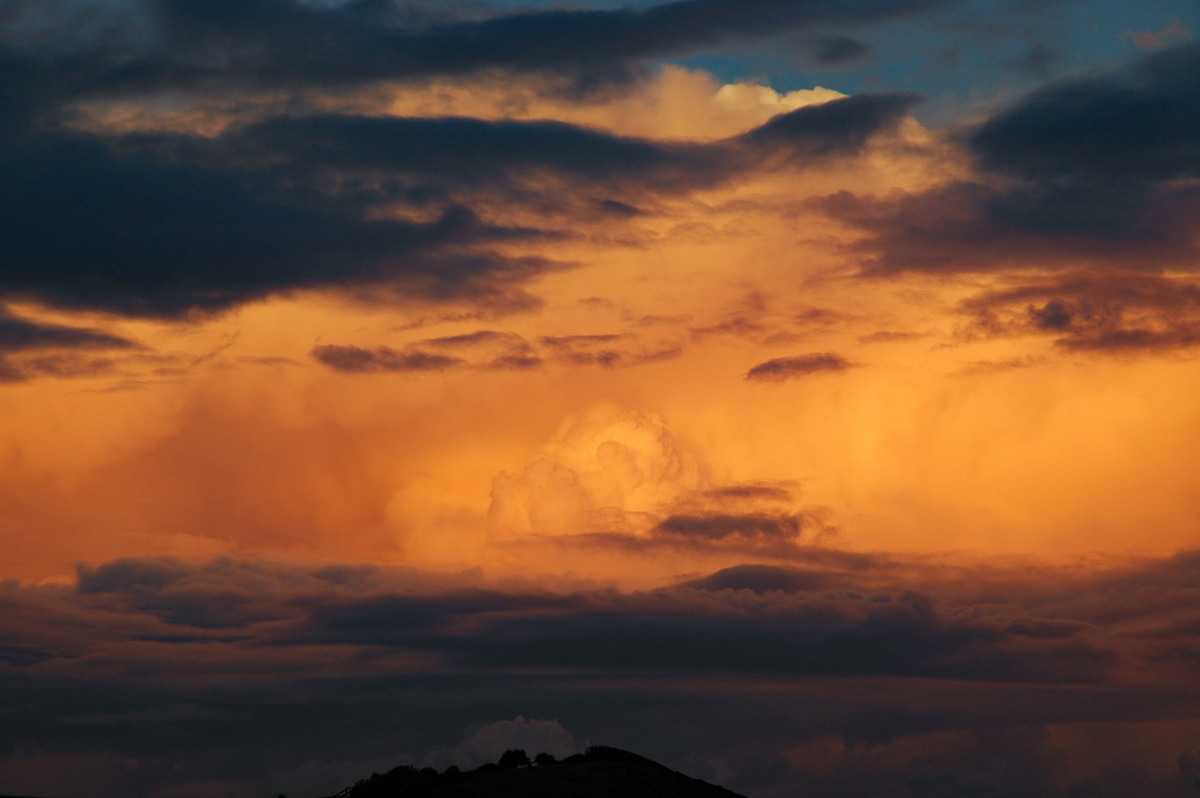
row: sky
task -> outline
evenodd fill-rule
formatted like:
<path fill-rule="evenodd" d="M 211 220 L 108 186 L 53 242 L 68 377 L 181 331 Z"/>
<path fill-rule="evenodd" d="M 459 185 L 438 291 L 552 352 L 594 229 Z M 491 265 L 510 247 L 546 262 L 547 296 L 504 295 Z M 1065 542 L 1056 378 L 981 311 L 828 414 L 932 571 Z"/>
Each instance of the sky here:
<path fill-rule="evenodd" d="M 474 767 L 513 747 L 565 756 L 594 743 L 626 748 L 754 798 L 1185 797 L 1200 794 L 1200 176 L 1200 5 L 1194 0 L 723 0 L 528 2 L 360 0 L 0 0 L 0 793 L 68 798 L 316 798 L 400 764 Z"/>

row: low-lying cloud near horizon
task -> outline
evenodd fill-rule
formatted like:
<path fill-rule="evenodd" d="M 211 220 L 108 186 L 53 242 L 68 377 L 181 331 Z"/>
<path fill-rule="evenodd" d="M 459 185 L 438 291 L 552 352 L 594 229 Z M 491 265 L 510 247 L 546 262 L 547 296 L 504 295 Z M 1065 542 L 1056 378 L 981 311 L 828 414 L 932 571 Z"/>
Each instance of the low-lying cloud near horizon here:
<path fill-rule="evenodd" d="M 390 761 L 476 766 L 517 743 L 564 756 L 584 738 L 631 748 L 758 795 L 946 794 L 964 790 L 1039 796 L 1129 794 L 1190 795 L 1194 787 L 1197 652 L 1200 646 L 1194 609 L 1199 560 L 1195 552 L 1095 566 L 1032 567 L 1028 562 L 951 561 L 880 554 L 856 556 L 805 546 L 790 565 L 743 564 L 648 590 L 500 583 L 472 572 L 438 574 L 409 568 L 225 558 L 191 563 L 169 558 L 130 558 L 80 568 L 76 586 L 4 586 L 5 693 L 21 697 L 8 706 L 0 773 L 11 789 L 105 796 L 140 794 L 203 795 L 332 792 Z M 1135 731 L 1139 742 L 1114 750 L 1099 744 Z M 193 782 L 162 790 L 172 773 L 187 772 Z"/>

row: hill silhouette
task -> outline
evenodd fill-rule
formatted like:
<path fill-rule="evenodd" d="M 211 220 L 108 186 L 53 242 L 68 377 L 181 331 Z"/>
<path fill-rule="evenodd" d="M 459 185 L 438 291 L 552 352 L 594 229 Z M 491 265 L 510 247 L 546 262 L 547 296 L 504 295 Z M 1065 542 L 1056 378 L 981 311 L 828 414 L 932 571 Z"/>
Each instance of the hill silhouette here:
<path fill-rule="evenodd" d="M 726 798 L 745 798 L 737 793 L 682 774 L 637 754 L 604 746 L 592 746 L 584 753 L 557 761 L 547 754 L 538 754 L 532 762 L 523 750 L 508 750 L 496 764 L 489 764 L 468 772 L 452 767 L 440 773 L 431 768 L 398 767 L 385 774 L 375 774 L 344 790 L 333 798 Z"/>

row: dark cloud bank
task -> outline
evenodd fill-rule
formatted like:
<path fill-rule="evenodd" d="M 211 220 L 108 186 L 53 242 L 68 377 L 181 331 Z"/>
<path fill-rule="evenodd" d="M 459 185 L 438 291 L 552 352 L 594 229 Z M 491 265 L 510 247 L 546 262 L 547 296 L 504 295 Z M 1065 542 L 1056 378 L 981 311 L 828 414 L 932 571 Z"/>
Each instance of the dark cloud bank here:
<path fill-rule="evenodd" d="M 370 2 L 323 6 L 290 0 L 157 0 L 140 4 L 13 4 L 0 23 L 0 235 L 7 253 L 0 271 L 0 297 L 124 315 L 180 319 L 299 289 L 342 290 L 361 296 L 480 302 L 500 311 L 534 305 L 521 286 L 546 270 L 563 267 L 543 247 L 591 222 L 637 218 L 639 208 L 756 170 L 798 166 L 858 150 L 912 107 L 909 95 L 866 94 L 786 114 L 745 135 L 705 146 L 619 137 L 567 124 L 448 118 L 391 118 L 313 112 L 312 93 L 364 89 L 380 81 L 474 74 L 566 75 L 572 91 L 599 91 L 665 56 L 712 51 L 751 40 L 798 33 L 819 63 L 838 64 L 866 56 L 864 44 L 842 31 L 921 11 L 935 4 L 688 0 L 640 9 L 489 12 L 479 7 Z M 1198 258 L 1194 230 L 1198 212 L 1196 130 L 1200 47 L 1193 42 L 1152 54 L 1119 70 L 1048 84 L 961 135 L 961 143 L 980 165 L 982 178 L 896 198 L 833 194 L 815 204 L 865 233 L 857 249 L 866 275 L 1099 268 L 1132 276 L 1194 270 Z M 1024 331 L 1055 336 L 1067 347 L 1086 351 L 1160 349 L 1196 344 L 1197 315 L 1155 305 L 1146 324 L 1136 308 L 1110 303 L 1101 313 L 1076 281 L 1045 289 Z M 256 118 L 209 138 L 176 134 L 87 132 L 75 123 L 78 104 L 245 97 L 254 94 L 278 98 L 259 107 Z M 1065 308 L 1062 324 L 1038 324 L 1044 308 Z"/>
<path fill-rule="evenodd" d="M 789 565 L 747 564 L 644 592 L 499 587 L 471 574 L 443 575 L 365 565 L 306 566 L 228 559 L 192 564 L 166 559 L 127 559 L 80 568 L 77 587 L 3 586 L 0 684 L 9 699 L 0 721 L 0 782 L 15 792 L 96 795 L 321 794 L 406 759 L 416 762 L 482 724 L 518 716 L 555 719 L 575 736 L 633 748 L 753 796 L 1192 795 L 1197 742 L 1155 750 L 1134 768 L 1119 755 L 1080 756 L 1055 730 L 1073 729 L 1118 739 L 1200 714 L 1196 683 L 1200 628 L 1195 611 L 1200 560 L 1195 552 L 1090 571 L 959 566 L 808 548 Z M 707 546 L 727 520 L 714 516 L 708 524 L 676 518 L 671 531 Z"/>
<path fill-rule="evenodd" d="M 1200 248 L 1195 232 L 1200 212 L 1200 141 L 1194 133 L 1200 123 L 1200 44 L 1188 43 L 1141 58 L 1119 70 L 1050 83 L 962 134 L 962 142 L 982 170 L 978 182 L 956 182 L 919 194 L 882 197 L 858 196 L 843 192 L 820 199 L 815 205 L 865 234 L 856 247 L 864 275 L 880 277 L 909 273 L 944 274 L 994 272 L 1013 274 L 1020 287 L 979 297 L 963 309 L 975 315 L 992 310 L 1026 311 L 1025 325 L 1011 319 L 990 326 L 993 333 L 1024 332 L 1054 336 L 1057 343 L 1072 350 L 1131 352 L 1196 346 L 1198 319 L 1193 300 Z M 1024 297 L 1025 306 L 998 308 Z"/>
<path fill-rule="evenodd" d="M 480 5 L 376 1 L 321 4 L 287 0 L 148 0 L 142 3 L 65 3 L 51 10 L 32 0 L 15 0 L 3 21 L 18 46 L 10 46 L 0 64 L 9 78 L 5 98 L 21 120 L 62 101 L 92 94 L 144 92 L 162 88 L 197 89 L 330 87 L 498 70 L 568 76 L 578 92 L 629 79 L 653 59 L 704 52 L 797 32 L 866 25 L 936 7 L 940 3 L 885 0 L 796 2 L 792 0 L 679 0 L 641 9 L 558 9 L 504 13 Z M 838 64 L 862 53 L 864 46 L 846 35 L 823 32 L 809 41 L 817 60 Z"/>
<path fill-rule="evenodd" d="M 156 0 L 138 4 L 15 3 L 0 19 L 0 234 L 5 247 L 0 297 L 131 316 L 183 319 L 298 289 L 346 290 L 386 297 L 482 301 L 495 308 L 530 306 L 520 284 L 556 264 L 511 249 L 570 236 L 571 224 L 600 216 L 610 222 L 648 197 L 677 195 L 754 169 L 804 163 L 853 151 L 904 113 L 912 97 L 870 94 L 788 114 L 749 134 L 706 147 L 624 138 L 561 123 L 395 118 L 313 113 L 310 92 L 354 90 L 381 81 L 504 70 L 529 76 L 568 75 L 578 90 L 628 76 L 656 57 L 719 48 L 735 42 L 821 25 L 860 24 L 914 10 L 912 4 L 880 0 L 856 4 L 687 0 L 639 10 L 567 10 L 474 15 L 412 3 L 362 2 L 323 6 L 290 0 Z M 89 132 L 77 124 L 78 105 L 122 100 L 145 104 L 240 98 L 254 93 L 276 98 L 260 108 L 257 119 L 210 138 L 174 134 Z M 498 219 L 519 208 L 557 215 L 531 227 Z"/>
<path fill-rule="evenodd" d="M 636 218 L 641 207 L 758 170 L 797 166 L 856 151 L 912 107 L 909 95 L 866 94 L 785 114 L 744 135 L 707 146 L 620 137 L 562 123 L 378 117 L 314 112 L 313 98 L 322 92 L 366 89 L 380 81 L 504 72 L 587 93 L 628 78 L 659 57 L 714 51 L 753 39 L 797 35 L 818 63 L 839 64 L 866 56 L 865 45 L 844 31 L 932 8 L 932 3 L 683 0 L 642 9 L 497 12 L 478 7 L 364 1 L 327 6 L 285 0 L 155 0 L 139 4 L 14 2 L 0 19 L 0 230 L 6 256 L 0 268 L 0 298 L 134 316 L 185 319 L 299 289 L 341 290 L 363 296 L 480 302 L 502 312 L 535 305 L 522 286 L 558 264 L 543 246 L 571 235 L 583 224 Z M 980 165 L 981 179 L 894 198 L 832 194 L 815 205 L 864 233 L 857 249 L 866 275 L 1091 269 L 1136 276 L 1195 270 L 1197 196 L 1200 46 L 1190 43 L 1163 50 L 1114 71 L 1051 83 L 961 134 L 961 143 Z M 1092 295 L 1082 283 L 1064 278 L 1062 286 L 1039 282 L 1022 331 L 1055 336 L 1064 347 L 1091 351 L 1177 348 L 1196 345 L 1197 315 L 1159 304 L 1147 310 Z M 209 138 L 177 134 L 88 132 L 76 123 L 79 104 L 250 97 L 272 97 L 252 119 Z M 378 370 L 408 362 L 383 355 Z M 368 362 L 333 352 L 335 363 Z M 1011 319 L 992 330 L 1015 331 Z"/>
<path fill-rule="evenodd" d="M 107 137 L 62 133 L 21 138 L 0 152 L 5 212 L 0 231 L 9 247 L 0 282 L 4 296 L 137 316 L 182 317 L 296 289 L 376 287 L 384 294 L 430 298 L 479 298 L 493 301 L 551 264 L 541 259 L 503 254 L 497 246 L 540 242 L 567 235 L 556 227 L 538 229 L 487 222 L 470 206 L 503 197 L 518 205 L 527 192 L 548 189 L 570 198 L 584 192 L 613 196 L 681 193 L 778 160 L 803 162 L 856 150 L 868 136 L 894 121 L 912 101 L 906 96 L 868 95 L 795 111 L 741 137 L 702 147 L 622 138 L 559 123 L 331 116 L 278 118 L 211 139 L 150 134 Z M 380 218 L 387 208 L 410 208 L 433 216 L 427 223 Z"/>
<path fill-rule="evenodd" d="M 1115 72 L 1054 83 L 1019 100 L 964 135 L 964 144 L 984 171 L 987 182 L 957 183 L 918 195 L 879 200 L 838 193 L 822 201 L 829 212 L 862 228 L 869 235 L 863 245 L 866 270 L 877 275 L 910 271 L 950 272 L 1019 267 L 1055 267 L 1065 261 L 1129 271 L 1158 272 L 1167 268 L 1195 269 L 1198 254 L 1192 232 L 1200 198 L 1191 180 L 1200 174 L 1200 147 L 1193 133 L 1200 120 L 1200 100 L 1193 88 L 1200 77 L 1200 45 L 1192 43 L 1157 53 Z"/>

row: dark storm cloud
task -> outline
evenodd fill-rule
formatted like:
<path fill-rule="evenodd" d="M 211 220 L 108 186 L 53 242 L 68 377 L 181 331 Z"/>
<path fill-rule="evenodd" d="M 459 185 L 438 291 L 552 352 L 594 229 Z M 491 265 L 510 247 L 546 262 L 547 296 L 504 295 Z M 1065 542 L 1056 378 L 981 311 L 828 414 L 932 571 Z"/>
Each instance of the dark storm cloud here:
<path fill-rule="evenodd" d="M 815 353 L 811 354 L 772 359 L 756 365 L 749 370 L 744 377 L 748 380 L 768 381 L 766 380 L 780 381 L 822 372 L 840 372 L 851 368 L 855 365 L 839 355 L 832 353 Z"/>
<path fill-rule="evenodd" d="M 1192 134 L 1200 123 L 1200 99 L 1194 89 L 1200 78 L 1200 43 L 1191 43 L 1147 57 L 1122 72 L 1054 83 L 1023 98 L 1012 107 L 992 117 L 969 136 L 968 143 L 984 165 L 995 172 L 1038 180 L 1061 180 L 1086 183 L 1099 182 L 1133 185 L 1200 176 L 1200 141 Z"/>
<path fill-rule="evenodd" d="M 963 142 L 985 173 L 980 181 L 953 183 L 918 194 L 881 198 L 834 194 L 815 205 L 868 234 L 857 246 L 865 273 L 878 275 L 909 271 L 940 272 L 1058 267 L 1083 261 L 1110 268 L 1150 272 L 1169 268 L 1194 269 L 1200 255 L 1192 230 L 1200 213 L 1200 193 L 1193 180 L 1200 172 L 1200 149 L 1193 131 L 1200 125 L 1200 98 L 1193 89 L 1200 77 L 1200 45 L 1191 43 L 1142 58 L 1121 70 L 1053 83 L 1022 98 L 964 135 Z"/>
<path fill-rule="evenodd" d="M 310 89 L 496 70 L 540 73 L 566 79 L 574 91 L 595 89 L 615 81 L 628 80 L 652 59 L 719 48 L 754 38 L 769 38 L 818 26 L 867 24 L 941 4 L 878 0 L 855 2 L 776 0 L 683 0 L 642 9 L 563 9 L 479 14 L 457 7 L 395 2 L 352 2 L 324 6 L 292 0 L 148 0 L 144 3 L 42 4 L 17 3 L 0 23 L 0 135 L 21 131 L 68 103 L 81 100 L 144 96 L 158 92 L 211 92 L 234 89 L 304 91 Z"/>
<path fill-rule="evenodd" d="M 753 148 L 776 152 L 788 160 L 803 162 L 827 156 L 854 152 L 861 148 L 869 137 L 897 121 L 919 101 L 919 96 L 906 93 L 858 94 L 827 103 L 803 107 L 791 112 L 778 115 L 761 126 L 738 137 L 737 141 Z"/>
<path fill-rule="evenodd" d="M 301 289 L 342 290 L 386 297 L 483 302 L 499 311 L 531 307 L 519 284 L 559 263 L 494 252 L 495 243 L 552 240 L 574 232 L 562 223 L 636 216 L 639 200 L 713 185 L 748 169 L 851 152 L 899 117 L 908 100 L 868 96 L 795 112 L 761 132 L 705 146 L 625 138 L 559 123 L 305 115 L 303 92 L 396 78 L 462 73 L 492 67 L 570 73 L 581 86 L 627 73 L 647 59 L 815 24 L 862 22 L 908 10 L 912 4 L 689 0 L 638 10 L 559 10 L 502 14 L 376 1 L 323 6 L 290 0 L 153 0 L 147 3 L 13 4 L 0 20 L 0 230 L 7 254 L 0 268 L 0 297 L 134 316 L 183 318 Z M 173 134 L 68 132 L 78 103 L 189 96 L 238 101 L 225 90 L 288 90 L 260 108 L 257 121 L 208 138 Z M 547 231 L 480 221 L 504 206 L 559 218 Z M 545 202 L 548 190 L 562 199 Z"/>
<path fill-rule="evenodd" d="M 1082 611 L 1092 617 L 1122 585 L 1144 578 L 1148 567 L 1166 578 L 1152 593 L 1162 600 L 1194 575 L 1194 556 L 1158 562 L 1081 581 L 1092 590 L 1067 616 L 1057 602 L 1078 593 L 1080 585 L 1031 596 L 1020 594 L 1005 602 L 979 597 L 969 603 L 903 587 L 913 572 L 877 570 L 885 561 L 842 560 L 840 569 L 738 566 L 674 588 L 632 593 L 599 592 L 551 593 L 470 586 L 471 576 L 445 577 L 408 570 L 367 567 L 319 568 L 226 559 L 194 564 L 168 559 L 124 559 L 96 567 L 81 566 L 72 612 L 81 619 L 93 614 L 146 615 L 145 627 L 214 630 L 238 631 L 291 646 L 303 644 L 396 645 L 441 656 L 465 657 L 480 665 L 508 667 L 511 656 L 526 660 L 541 650 L 545 665 L 554 664 L 552 638 L 593 639 L 612 650 L 610 666 L 644 668 L 645 653 L 621 641 L 628 632 L 680 625 L 715 639 L 731 634 L 747 645 L 763 645 L 762 657 L 727 664 L 713 645 L 692 649 L 693 667 L 809 672 L 819 655 L 808 647 L 850 641 L 865 647 L 903 645 L 914 660 L 908 666 L 862 651 L 863 661 L 848 667 L 906 674 L 918 661 L 956 678 L 986 678 L 955 670 L 977 660 L 958 655 L 1004 642 L 997 663 L 1019 654 L 1009 644 L 1070 639 L 1093 626 L 1075 619 Z M 52 592 L 33 595 L 38 614 L 70 595 Z M 1166 606 L 1145 603 L 1140 613 L 1161 616 Z M 99 628 L 80 643 L 115 633 Z M 895 582 L 892 588 L 878 586 L 881 572 Z M 1013 678 L 1041 678 L 1018 669 Z M 923 639 L 923 647 L 901 639 L 911 636 Z M 768 647 L 784 661 L 768 662 Z M 952 665 L 942 659 L 949 650 L 955 651 Z M 570 628 L 591 626 L 587 635 Z M 25 594 L 19 591 L 7 594 L 13 601 Z"/>
<path fill-rule="evenodd" d="M 1058 588 L 1035 594 L 1030 602 L 1031 608 L 1038 612 L 1068 615 L 1096 625 L 1127 624 L 1132 629 L 1177 633 L 1181 641 L 1200 630 L 1180 621 L 1195 618 L 1195 609 L 1200 601 L 1200 550 L 1190 550 L 1160 559 L 1148 559 L 1113 568 L 1087 579 L 1069 579 Z"/>
<path fill-rule="evenodd" d="M 896 594 L 712 592 L 681 589 L 674 592 L 591 597 L 567 612 L 510 615 L 500 612 L 482 633 L 451 656 L 464 663 L 530 667 L 613 668 L 684 673 L 698 671 L 859 675 L 884 672 L 893 675 L 935 675 L 951 678 L 1045 681 L 1093 681 L 1107 668 L 1109 655 L 1084 643 L 1044 643 L 1035 651 L 992 645 L 1012 635 L 1003 622 L 965 621 L 944 613 L 929 596 L 910 592 Z"/>
<path fill-rule="evenodd" d="M 792 0 L 683 0 L 642 9 L 525 11 L 480 19 L 430 24 L 410 13 L 417 6 L 386 3 L 354 3 L 323 9 L 290 0 L 251 0 L 237 4 L 221 0 L 159 0 L 156 6 L 163 19 L 168 42 L 191 54 L 221 58 L 226 74 L 260 80 L 327 80 L 358 81 L 464 73 L 488 68 L 565 73 L 583 87 L 628 77 L 635 66 L 653 58 L 714 49 L 751 38 L 772 37 L 817 25 L 868 23 L 935 5 L 881 0 L 858 2 L 796 2 Z"/>
<path fill-rule="evenodd" d="M 1023 728 L 1051 724 L 1147 723 L 1194 718 L 1200 708 L 1189 651 L 1197 650 L 1197 553 L 1136 561 L 1096 571 L 924 563 L 891 556 L 814 549 L 805 563 L 789 569 L 748 563 L 656 590 L 627 592 L 589 587 L 564 592 L 486 584 L 478 574 L 441 575 L 361 564 L 319 566 L 223 559 L 200 563 L 144 558 L 81 567 L 76 588 L 0 585 L 0 689 L 13 698 L 0 719 L 0 772 L 60 785 L 54 793 L 82 794 L 70 774 L 97 781 L 97 796 L 193 792 L 202 783 L 254 782 L 261 794 L 276 794 L 279 773 L 307 774 L 290 792 L 329 794 L 379 768 L 378 758 L 422 754 L 457 739 L 481 718 L 560 717 L 574 733 L 641 749 L 640 724 L 670 722 L 694 731 L 675 748 L 646 749 L 655 756 L 683 756 L 688 751 L 718 752 L 756 773 L 783 753 L 799 762 L 810 744 L 825 751 L 826 771 L 777 772 L 781 794 L 794 794 L 799 783 L 837 796 L 863 769 L 879 767 L 870 784 L 890 784 L 897 772 L 862 751 L 836 764 L 827 739 L 869 742 L 868 752 L 893 743 L 918 751 L 903 775 L 929 785 L 938 773 L 964 783 L 980 775 L 977 745 L 946 745 L 946 734 L 992 738 L 988 754 L 1017 764 Z M 1076 794 L 1035 785 L 1038 798 Z M 923 735 L 943 735 L 923 757 Z M 72 768 L 45 770 L 46 763 L 69 761 Z M 1181 748 L 1163 752 L 1173 762 Z"/>
<path fill-rule="evenodd" d="M 1034 624 L 992 612 L 970 613 L 910 590 L 858 592 L 803 589 L 795 575 L 787 583 L 793 590 L 745 591 L 709 584 L 640 593 L 591 592 L 568 594 L 505 591 L 468 587 L 428 592 L 437 582 L 427 578 L 398 592 L 410 575 L 377 570 L 370 590 L 295 567 L 221 560 L 195 566 L 172 560 L 124 560 L 94 568 L 82 567 L 72 612 L 80 623 L 97 620 L 120 621 L 143 640 L 226 643 L 233 654 L 243 641 L 290 648 L 308 645 L 393 648 L 427 658 L 486 670 L 517 667 L 756 672 L 782 674 L 843 673 L 929 674 L 951 678 L 1009 678 L 1032 681 L 1094 679 L 1108 658 L 1102 650 L 1054 641 L 1071 637 L 1079 626 L 1054 634 L 1032 631 Z M 72 645 L 81 654 L 113 633 L 98 628 Z M 1036 656 L 1017 643 L 1042 640 Z M 47 611 L 43 595 L 34 606 L 35 617 Z M 32 642 L 25 656 L 40 659 Z M 18 626 L 28 607 L 12 616 Z"/>
<path fill-rule="evenodd" d="M 8 247 L 0 273 L 0 294 L 71 308 L 85 308 L 139 316 L 177 317 L 213 311 L 292 290 L 376 288 L 379 293 L 428 299 L 485 301 L 497 306 L 527 307 L 518 284 L 557 265 L 542 258 L 503 256 L 488 249 L 495 244 L 559 239 L 570 232 L 512 227 L 482 221 L 469 204 L 524 204 L 554 181 L 567 196 L 586 195 L 600 187 L 615 192 L 669 194 L 711 184 L 782 159 L 790 161 L 854 152 L 868 136 L 895 122 L 910 100 L 863 95 L 789 113 L 746 135 L 708 145 L 672 144 L 620 137 L 558 123 L 336 116 L 280 118 L 212 138 L 135 134 L 107 139 L 80 133 L 19 138 L 0 149 L 0 236 Z M 384 216 L 398 208 L 416 209 L 430 222 L 403 221 Z"/>
<path fill-rule="evenodd" d="M 483 183 L 499 179 L 512 179 L 529 169 L 602 186 L 627 182 L 664 182 L 666 191 L 713 183 L 734 164 L 713 157 L 705 146 L 672 144 L 625 137 L 555 121 L 484 120 L 467 118 L 418 118 L 327 115 L 314 117 L 281 117 L 256 125 L 229 137 L 232 150 L 293 160 L 298 166 L 320 169 L 384 169 L 454 184 Z M 871 120 L 864 114 L 859 123 L 869 125 Z M 820 131 L 810 130 L 809 136 L 821 136 Z"/>
<path fill-rule="evenodd" d="M 260 622 L 299 618 L 319 605 L 350 596 L 370 596 L 386 590 L 390 595 L 453 590 L 460 581 L 406 568 L 382 568 L 360 564 L 331 565 L 308 569 L 284 563 L 223 558 L 197 564 L 169 558 L 122 558 L 99 566 L 79 565 L 76 591 L 85 605 L 111 612 L 145 613 L 179 627 L 239 629 Z"/>
<path fill-rule="evenodd" d="M 848 248 L 858 257 L 864 275 L 885 276 L 907 272 L 942 273 L 1057 268 L 1088 263 L 1099 267 L 1152 272 L 1166 268 L 1192 269 L 1200 252 L 1188 230 L 1200 211 L 1200 191 L 1183 184 L 1124 187 L 1026 181 L 1004 187 L 958 182 L 920 193 L 876 198 L 841 192 L 813 201 L 812 206 L 866 233 L 866 237 Z"/>
<path fill-rule="evenodd" d="M 145 86 L 140 79 L 147 72 L 159 73 L 158 69 L 146 66 L 120 65 L 118 54 L 92 51 L 73 52 L 66 55 L 54 56 L 15 52 L 0 41 L 0 143 L 27 131 L 45 116 L 52 116 L 60 104 L 93 94 L 104 96 L 108 91 L 152 87 L 154 80 Z M 0 30 L 4 30 L 4 23 L 0 20 Z"/>
<path fill-rule="evenodd" d="M 488 185 L 498 180 L 511 185 L 545 177 L 563 180 L 588 191 L 621 190 L 671 194 L 718 183 L 741 172 L 783 160 L 802 164 L 861 150 L 868 138 L 890 127 L 918 100 L 909 94 L 863 94 L 789 111 L 742 135 L 709 144 L 666 142 L 620 136 L 560 122 L 336 115 L 279 117 L 226 135 L 213 155 L 247 162 L 291 162 L 296 170 L 325 171 L 383 170 L 428 181 L 447 190 L 460 185 Z"/>
<path fill-rule="evenodd" d="M 454 249 L 513 236 L 482 223 L 467 208 L 448 208 L 440 218 L 426 224 L 368 219 L 315 190 L 287 191 L 282 185 L 253 172 L 172 163 L 147 155 L 117 153 L 89 136 L 46 136 L 1 150 L 0 233 L 8 248 L 0 273 L 0 292 L 62 306 L 97 309 L 132 315 L 175 317 L 193 311 L 213 311 L 289 289 L 413 281 L 415 293 L 470 292 L 513 267 L 511 262 Z"/>

